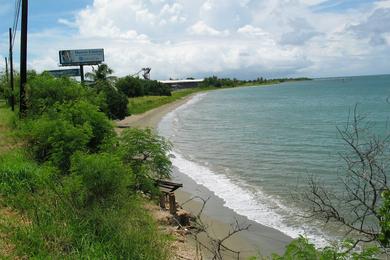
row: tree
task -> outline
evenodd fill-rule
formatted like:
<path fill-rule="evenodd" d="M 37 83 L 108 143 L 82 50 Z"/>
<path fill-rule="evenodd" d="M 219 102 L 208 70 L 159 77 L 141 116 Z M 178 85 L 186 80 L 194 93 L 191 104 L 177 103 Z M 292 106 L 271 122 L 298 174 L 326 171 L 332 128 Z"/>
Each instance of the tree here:
<path fill-rule="evenodd" d="M 106 64 L 102 64 L 98 65 L 97 69 L 93 68 L 93 72 L 90 72 L 86 73 L 86 77 L 94 81 L 95 82 L 100 82 L 98 81 L 104 82 L 108 82 L 112 83 L 116 78 L 115 76 L 110 76 L 114 71 Z"/>
<path fill-rule="evenodd" d="M 372 134 L 368 126 L 362 127 L 364 118 L 358 115 L 355 107 L 352 120 L 348 122 L 344 129 L 337 129 L 342 139 L 351 150 L 341 156 L 346 164 L 346 172 L 342 179 L 342 182 L 345 192 L 339 193 L 333 192 L 321 185 L 318 180 L 313 177 L 309 179 L 310 190 L 302 195 L 304 200 L 309 203 L 311 210 L 307 212 L 309 217 L 315 217 L 323 220 L 326 222 L 335 222 L 341 224 L 346 228 L 347 234 L 354 233 L 359 235 L 352 248 L 361 242 L 372 242 L 376 243 L 385 249 L 389 247 L 390 231 L 390 202 L 389 187 L 387 182 L 389 151 L 389 136 L 383 137 Z"/>
<path fill-rule="evenodd" d="M 136 180 L 136 188 L 145 192 L 153 194 L 158 193 L 155 183 L 156 179 L 170 178 L 172 164 L 168 156 L 168 154 L 173 146 L 165 139 L 155 134 L 149 129 L 144 130 L 133 128 L 128 129 L 124 130 L 119 139 L 120 144 L 116 151 L 125 164 L 129 166 L 135 174 Z"/>
<path fill-rule="evenodd" d="M 110 68 L 109 68 L 107 64 L 100 64 L 97 69 L 93 69 L 93 72 L 87 73 L 85 77 L 92 79 L 94 82 L 93 86 L 97 89 L 98 93 L 102 93 L 104 94 L 107 107 L 103 108 L 103 109 L 108 116 L 113 119 L 118 119 L 120 120 L 124 118 L 128 115 L 128 111 L 127 107 L 128 103 L 128 99 L 122 91 L 117 89 L 114 85 L 114 82 L 117 78 L 114 76 L 110 76 L 114 71 Z"/>

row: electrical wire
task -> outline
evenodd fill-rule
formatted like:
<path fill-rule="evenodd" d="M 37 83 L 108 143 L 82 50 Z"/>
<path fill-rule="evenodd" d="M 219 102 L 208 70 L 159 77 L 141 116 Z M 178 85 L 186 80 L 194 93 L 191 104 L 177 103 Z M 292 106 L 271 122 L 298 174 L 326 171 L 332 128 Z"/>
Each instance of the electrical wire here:
<path fill-rule="evenodd" d="M 15 9 L 13 25 L 12 32 L 12 37 L 11 48 L 12 50 L 14 45 L 16 34 L 17 28 L 18 28 L 20 13 L 21 4 L 21 0 L 15 0 Z"/>

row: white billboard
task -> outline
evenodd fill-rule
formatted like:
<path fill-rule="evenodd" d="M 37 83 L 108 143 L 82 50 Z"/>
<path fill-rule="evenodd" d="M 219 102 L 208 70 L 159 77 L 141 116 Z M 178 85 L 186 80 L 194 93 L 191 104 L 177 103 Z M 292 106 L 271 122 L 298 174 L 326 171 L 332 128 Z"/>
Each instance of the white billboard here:
<path fill-rule="evenodd" d="M 60 63 L 63 66 L 67 66 L 88 65 L 94 65 L 99 64 L 104 61 L 104 49 L 83 49 L 79 50 L 63 50 L 59 51 L 59 55 Z"/>

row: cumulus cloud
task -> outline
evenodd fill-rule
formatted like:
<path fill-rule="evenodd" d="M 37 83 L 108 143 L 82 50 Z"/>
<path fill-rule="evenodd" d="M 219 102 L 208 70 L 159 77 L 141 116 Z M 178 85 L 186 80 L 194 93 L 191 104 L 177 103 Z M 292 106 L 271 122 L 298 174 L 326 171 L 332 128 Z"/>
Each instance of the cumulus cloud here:
<path fill-rule="evenodd" d="M 386 34 L 390 32 L 389 23 L 390 25 L 390 8 L 379 8 L 372 13 L 367 19 L 356 25 L 350 26 L 349 30 L 355 34 L 360 38 L 369 38 L 372 45 L 380 45 L 387 44 Z"/>
<path fill-rule="evenodd" d="M 251 0 L 228 1 L 224 0 L 198 0 L 194 1 L 180 0 L 94 0 L 93 4 L 76 13 L 73 19 L 59 19 L 59 24 L 72 28 L 71 32 L 55 31 L 47 31 L 32 35 L 30 49 L 33 55 L 29 66 L 39 69 L 56 67 L 58 49 L 83 48 L 105 48 L 106 62 L 115 70 L 117 75 L 131 74 L 146 66 L 152 67 L 152 78 L 158 79 L 194 77 L 214 74 L 242 78 L 254 78 L 260 76 L 328 76 L 382 73 L 388 71 L 390 60 L 382 58 L 390 55 L 390 33 L 387 26 L 390 22 L 390 1 L 374 1 L 363 8 L 350 8 L 344 10 L 320 12 L 316 7 L 330 4 L 328 0 L 269 0 L 265 1 Z"/>
<path fill-rule="evenodd" d="M 229 31 L 225 30 L 223 31 L 219 31 L 212 27 L 207 25 L 204 21 L 199 21 L 187 29 L 190 34 L 199 35 L 220 36 L 225 36 L 229 35 Z"/>

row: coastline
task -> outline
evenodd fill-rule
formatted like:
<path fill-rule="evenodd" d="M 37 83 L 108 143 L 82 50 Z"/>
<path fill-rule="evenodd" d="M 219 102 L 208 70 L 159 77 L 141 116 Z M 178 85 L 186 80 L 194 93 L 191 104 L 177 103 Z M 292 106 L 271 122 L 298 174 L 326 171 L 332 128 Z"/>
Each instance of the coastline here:
<path fill-rule="evenodd" d="M 228 234 L 231 229 L 231 225 L 237 221 L 241 224 L 246 225 L 250 225 L 248 231 L 243 231 L 236 234 L 227 240 L 225 244 L 231 249 L 235 251 L 241 251 L 240 256 L 245 258 L 252 256 L 268 256 L 274 253 L 283 253 L 286 246 L 292 239 L 278 230 L 265 226 L 253 221 L 249 220 L 244 216 L 237 214 L 231 209 L 224 206 L 224 201 L 203 186 L 196 183 L 189 177 L 174 167 L 172 175 L 172 180 L 183 183 L 183 187 L 175 192 L 177 201 L 180 205 L 187 201 L 194 196 L 198 196 L 205 199 L 210 198 L 207 203 L 202 215 L 202 219 L 207 225 L 209 234 L 216 238 L 221 238 Z M 198 92 L 146 112 L 142 114 L 130 116 L 121 121 L 117 121 L 117 131 L 119 132 L 124 128 L 130 127 L 145 128 L 151 128 L 156 132 L 159 123 L 165 115 L 191 100 L 194 96 L 203 92 Z M 202 205 L 200 201 L 192 200 L 182 207 L 195 215 L 198 213 Z M 227 256 L 227 259 L 232 258 Z"/>

